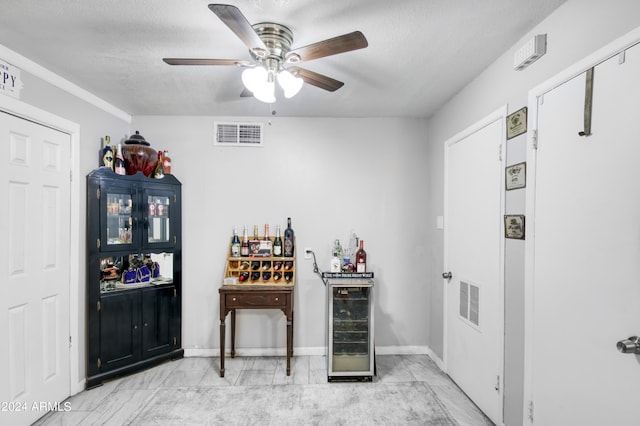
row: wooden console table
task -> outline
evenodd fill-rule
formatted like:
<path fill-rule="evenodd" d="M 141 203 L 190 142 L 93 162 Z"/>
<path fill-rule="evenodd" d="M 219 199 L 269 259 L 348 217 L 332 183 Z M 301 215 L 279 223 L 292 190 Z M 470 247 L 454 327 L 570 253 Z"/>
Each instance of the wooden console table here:
<path fill-rule="evenodd" d="M 294 285 L 273 286 L 255 285 L 224 285 L 219 288 L 220 300 L 220 377 L 224 377 L 225 345 L 225 338 L 226 326 L 225 321 L 227 314 L 231 311 L 231 357 L 235 358 L 235 333 L 236 309 L 281 309 L 286 317 L 287 332 L 286 365 L 286 375 L 290 376 L 290 359 L 293 354 L 293 293 Z"/>

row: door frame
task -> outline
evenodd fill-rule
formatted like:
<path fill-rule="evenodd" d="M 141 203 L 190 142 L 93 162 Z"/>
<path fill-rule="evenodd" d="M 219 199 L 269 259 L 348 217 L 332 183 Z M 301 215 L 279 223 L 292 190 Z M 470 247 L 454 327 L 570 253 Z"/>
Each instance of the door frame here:
<path fill-rule="evenodd" d="M 449 181 L 448 177 L 449 167 L 449 147 L 498 120 L 502 122 L 501 140 L 499 152 L 496 152 L 500 159 L 499 163 L 500 173 L 504 173 L 504 167 L 506 156 L 506 128 L 505 123 L 509 105 L 503 105 L 485 117 L 445 141 L 444 146 L 444 207 L 443 211 L 444 217 L 444 271 L 449 271 L 449 233 L 447 225 L 449 194 Z M 501 377 L 499 396 L 500 405 L 499 410 L 501 414 L 501 425 L 504 419 L 504 322 L 505 318 L 504 307 L 504 276 L 505 240 L 501 237 L 499 250 L 498 281 L 499 304 L 498 308 L 499 316 L 498 343 L 499 347 L 495 349 L 498 356 L 498 366 Z M 443 357 L 444 371 L 448 373 L 448 340 L 449 326 L 448 322 L 449 310 L 449 299 L 447 289 L 449 283 L 447 279 L 443 279 L 444 322 L 443 343 Z M 500 193 L 500 217 L 495 219 L 502 222 L 505 211 L 505 194 L 504 187 L 498 189 Z"/>
<path fill-rule="evenodd" d="M 524 363 L 523 424 L 532 424 L 534 398 L 533 391 L 533 336 L 535 326 L 534 322 L 535 252 L 535 198 L 537 167 L 537 152 L 535 148 L 538 128 L 538 110 L 539 104 L 545 93 L 549 92 L 603 62 L 617 55 L 636 44 L 640 43 L 640 26 L 596 51 L 582 60 L 567 68 L 546 81 L 535 87 L 528 92 L 528 110 L 530 130 L 527 134 L 527 162 L 526 225 L 525 258 L 524 303 Z"/>
<path fill-rule="evenodd" d="M 18 100 L 5 95 L 0 95 L 0 111 L 59 131 L 69 135 L 71 140 L 70 179 L 70 229 L 69 266 L 70 270 L 69 287 L 69 328 L 71 341 L 69 345 L 70 357 L 70 389 L 71 395 L 78 393 L 84 389 L 84 379 L 80 375 L 80 353 L 84 351 L 84 347 L 80 347 L 80 341 L 79 326 L 81 318 L 80 299 L 80 227 L 72 224 L 80 224 L 80 202 L 80 161 L 79 157 L 80 151 L 80 128 L 78 124 Z"/>

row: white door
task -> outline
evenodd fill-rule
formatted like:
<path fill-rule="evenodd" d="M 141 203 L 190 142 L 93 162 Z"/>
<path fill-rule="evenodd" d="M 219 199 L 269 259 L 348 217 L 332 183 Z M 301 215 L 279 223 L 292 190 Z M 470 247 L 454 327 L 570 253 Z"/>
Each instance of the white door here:
<path fill-rule="evenodd" d="M 502 163 L 502 149 L 504 137 L 504 110 L 500 110 L 462 134 L 445 143 L 445 272 L 451 272 L 451 279 L 445 279 L 445 344 L 444 359 L 447 373 L 490 419 L 497 423 L 502 422 L 503 328 L 503 274 L 502 269 L 503 242 L 501 233 L 503 218 L 502 192 L 504 187 L 504 169 Z"/>
<path fill-rule="evenodd" d="M 583 128 L 586 74 L 576 77 L 544 95 L 537 109 L 538 121 L 537 151 L 531 150 L 528 162 L 535 162 L 535 192 L 528 211 L 535 224 L 535 238 L 529 241 L 527 283 L 527 305 L 532 319 L 527 325 L 530 358 L 525 379 L 529 393 L 525 421 L 543 425 L 603 425 L 639 423 L 638 410 L 640 406 L 640 356 L 620 353 L 615 346 L 618 340 L 640 334 L 640 134 L 638 127 L 640 112 L 640 45 L 626 51 L 626 59 L 621 65 L 617 56 L 595 67 L 594 78 L 592 136 L 584 137 L 577 135 Z"/>
<path fill-rule="evenodd" d="M 3 405 L 0 423 L 14 425 L 29 424 L 46 413 L 54 404 L 63 400 L 70 395 L 69 305 L 70 289 L 69 253 L 70 237 L 70 135 L 0 112 L 0 141 L 2 148 L 2 165 L 0 169 L 0 214 L 3 237 L 0 242 L 0 323 L 7 337 L 0 351 L 0 401 Z"/>

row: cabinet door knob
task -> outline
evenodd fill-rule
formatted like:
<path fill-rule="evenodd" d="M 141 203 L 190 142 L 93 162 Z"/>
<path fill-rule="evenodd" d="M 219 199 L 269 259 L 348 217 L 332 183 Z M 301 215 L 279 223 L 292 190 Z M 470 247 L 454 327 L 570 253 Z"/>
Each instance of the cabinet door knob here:
<path fill-rule="evenodd" d="M 144 327 L 148 327 L 148 323 L 145 322 L 144 325 Z"/>
<path fill-rule="evenodd" d="M 275 301 L 278 301 L 280 299 L 277 297 L 276 296 Z"/>
<path fill-rule="evenodd" d="M 235 296 L 234 298 L 233 296 L 232 301 L 234 301 L 235 303 L 236 299 Z"/>
<path fill-rule="evenodd" d="M 138 327 L 137 325 L 134 325 L 133 329 L 134 328 L 135 331 Z"/>
<path fill-rule="evenodd" d="M 452 277 L 452 273 L 450 272 L 445 272 L 441 274 L 444 279 L 451 279 Z"/>

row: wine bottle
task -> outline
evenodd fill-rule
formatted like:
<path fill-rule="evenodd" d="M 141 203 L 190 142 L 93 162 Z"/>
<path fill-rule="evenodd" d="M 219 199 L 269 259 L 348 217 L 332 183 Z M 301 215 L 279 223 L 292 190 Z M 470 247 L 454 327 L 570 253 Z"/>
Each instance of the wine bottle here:
<path fill-rule="evenodd" d="M 284 232 L 284 245 L 283 252 L 285 257 L 294 257 L 294 232 L 291 226 L 291 218 L 287 218 L 287 227 Z"/>
<path fill-rule="evenodd" d="M 152 175 L 154 177 L 152 178 L 160 179 L 164 177 L 165 175 L 164 167 L 163 166 L 162 151 L 158 151 L 158 161 L 156 165 L 156 167 Z"/>
<path fill-rule="evenodd" d="M 248 231 L 246 226 L 245 225 L 243 232 L 243 238 L 241 244 L 240 252 L 241 256 L 248 256 L 249 254 L 249 248 Z"/>
<path fill-rule="evenodd" d="M 122 153 L 122 149 L 121 144 L 117 144 L 117 151 L 114 163 L 114 170 L 116 174 L 121 175 L 126 175 L 126 172 L 124 158 Z"/>
<path fill-rule="evenodd" d="M 264 240 L 267 241 L 270 239 L 269 236 L 269 225 L 267 224 L 265 224 L 264 231 Z"/>
<path fill-rule="evenodd" d="M 240 255 L 240 248 L 241 244 L 238 236 L 237 227 L 234 227 L 234 231 L 232 240 L 231 245 L 231 256 L 234 257 L 239 257 Z"/>
<path fill-rule="evenodd" d="M 239 278 L 238 276 L 239 281 L 244 282 L 249 280 L 249 272 L 244 272 L 240 273 Z"/>
<path fill-rule="evenodd" d="M 280 233 L 280 226 L 276 226 L 276 236 L 273 245 L 273 256 L 281 257 L 283 254 L 283 245 Z"/>
<path fill-rule="evenodd" d="M 260 272 L 252 272 L 251 275 L 251 280 L 254 281 L 255 281 L 260 279 Z"/>
<path fill-rule="evenodd" d="M 163 166 L 165 174 L 171 174 L 171 168 L 172 162 L 171 164 L 171 159 L 168 154 L 168 150 L 164 150 L 163 153 Z"/>
<path fill-rule="evenodd" d="M 110 136 L 106 135 L 104 139 L 105 143 L 104 147 L 102 151 L 102 165 L 109 168 L 113 170 L 114 166 L 114 161 L 113 150 L 110 144 Z"/>
<path fill-rule="evenodd" d="M 274 272 L 273 276 L 273 280 L 275 281 L 279 281 L 282 277 L 282 273 L 280 272 Z"/>
<path fill-rule="evenodd" d="M 366 271 L 366 256 L 367 258 L 366 252 L 363 247 L 363 241 L 362 238 L 359 242 L 359 249 L 356 253 L 356 272 L 361 273 L 367 272 Z"/>

